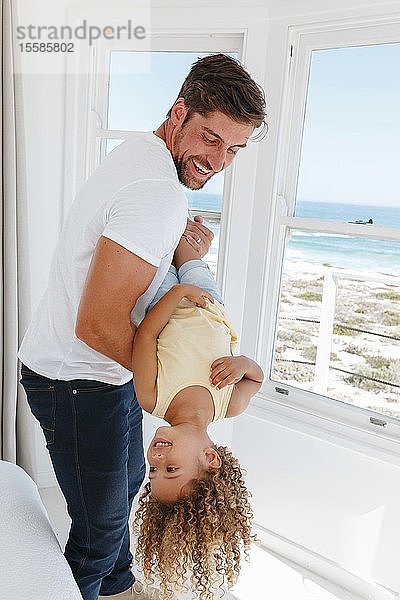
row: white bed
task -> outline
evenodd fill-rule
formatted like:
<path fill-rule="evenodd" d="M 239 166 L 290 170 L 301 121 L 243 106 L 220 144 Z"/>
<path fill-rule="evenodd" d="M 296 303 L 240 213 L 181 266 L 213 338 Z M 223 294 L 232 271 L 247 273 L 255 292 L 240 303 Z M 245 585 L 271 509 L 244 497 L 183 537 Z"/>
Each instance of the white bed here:
<path fill-rule="evenodd" d="M 50 524 L 47 514 L 34 482 L 20 467 L 4 461 L 0 461 L 0 564 L 1 598 L 5 600 L 83 600 L 81 595 Z"/>

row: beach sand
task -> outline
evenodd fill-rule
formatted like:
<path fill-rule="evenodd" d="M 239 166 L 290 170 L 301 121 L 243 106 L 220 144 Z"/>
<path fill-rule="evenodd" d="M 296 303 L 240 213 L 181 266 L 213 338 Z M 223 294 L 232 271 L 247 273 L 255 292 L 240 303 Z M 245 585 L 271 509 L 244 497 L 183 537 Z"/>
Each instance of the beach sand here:
<path fill-rule="evenodd" d="M 368 280 L 356 280 L 357 275 L 346 270 L 334 269 L 337 276 L 337 291 L 334 327 L 332 338 L 330 364 L 326 396 L 395 417 L 400 418 L 400 278 L 390 278 L 390 285 L 384 282 L 382 274 L 369 274 Z M 272 378 L 313 392 L 315 365 L 301 364 L 297 361 L 315 363 L 319 334 L 324 276 L 329 267 L 304 262 L 286 261 L 283 278 L 273 376 Z M 375 380 L 381 380 L 395 385 L 385 385 Z M 347 374 L 334 369 L 343 369 Z"/>
<path fill-rule="evenodd" d="M 367 279 L 357 278 L 360 274 L 342 269 L 334 268 L 337 278 L 337 293 L 328 378 L 325 396 L 400 419 L 400 277 L 387 277 L 381 273 L 369 273 Z M 283 274 L 280 306 L 272 374 L 274 380 L 314 392 L 315 365 L 301 363 L 315 363 L 319 337 L 324 276 L 332 267 L 296 260 L 287 260 Z M 215 238 L 209 253 L 205 258 L 215 276 L 217 262 L 218 243 Z M 395 385 L 386 385 L 376 380 L 381 380 Z M 390 284 L 384 282 L 390 279 Z"/>

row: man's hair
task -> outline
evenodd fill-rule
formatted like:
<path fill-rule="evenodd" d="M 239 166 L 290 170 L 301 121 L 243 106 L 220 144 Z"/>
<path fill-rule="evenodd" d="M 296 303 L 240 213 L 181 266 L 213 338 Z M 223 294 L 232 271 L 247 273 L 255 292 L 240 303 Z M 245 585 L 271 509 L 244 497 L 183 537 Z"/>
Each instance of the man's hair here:
<path fill-rule="evenodd" d="M 184 124 L 188 121 L 195 112 L 203 116 L 215 111 L 220 111 L 238 123 L 251 124 L 255 128 L 266 126 L 266 104 L 263 90 L 251 77 L 238 61 L 224 54 L 214 54 L 199 59 L 194 63 L 181 88 L 178 97 L 183 97 L 188 111 Z M 171 114 L 172 107 L 167 114 L 168 118 Z"/>
<path fill-rule="evenodd" d="M 214 446 L 221 458 L 221 468 L 207 471 L 204 477 L 193 481 L 190 495 L 173 503 L 162 503 L 151 495 L 150 483 L 147 483 L 139 500 L 139 505 L 134 522 L 134 528 L 138 536 L 136 559 L 142 568 L 146 581 L 151 584 L 157 579 L 161 585 L 160 598 L 167 600 L 174 598 L 177 590 L 187 590 L 191 585 L 192 597 L 202 600 L 213 600 L 215 588 L 226 582 L 230 588 L 235 582 L 240 572 L 240 562 L 243 552 L 247 554 L 252 537 L 251 530 L 252 511 L 249 501 L 249 493 L 244 483 L 242 471 L 238 461 L 226 447 Z"/>

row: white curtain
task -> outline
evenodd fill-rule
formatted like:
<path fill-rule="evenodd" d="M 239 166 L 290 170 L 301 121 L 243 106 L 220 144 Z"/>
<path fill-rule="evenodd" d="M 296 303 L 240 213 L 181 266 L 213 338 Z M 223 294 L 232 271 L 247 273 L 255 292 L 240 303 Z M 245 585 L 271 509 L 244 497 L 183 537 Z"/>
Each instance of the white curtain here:
<path fill-rule="evenodd" d="M 26 213 L 25 160 L 23 141 L 24 137 L 22 91 L 22 76 L 17 53 L 13 47 L 13 33 L 15 29 L 16 9 L 13 0 L 1 0 L 1 60 L 2 64 L 1 93 L 1 136 L 2 142 L 0 163 L 2 186 L 1 190 L 0 257 L 1 272 L 0 281 L 0 344 L 1 368 L 0 411 L 1 419 L 0 442 L 0 458 L 20 465 L 32 472 L 32 467 L 29 448 L 32 448 L 32 422 L 22 389 L 18 382 L 18 363 L 16 355 L 21 334 L 25 329 L 28 320 L 27 307 L 29 306 L 28 273 L 24 272 L 27 262 L 22 259 L 24 255 L 23 248 L 27 240 Z"/>

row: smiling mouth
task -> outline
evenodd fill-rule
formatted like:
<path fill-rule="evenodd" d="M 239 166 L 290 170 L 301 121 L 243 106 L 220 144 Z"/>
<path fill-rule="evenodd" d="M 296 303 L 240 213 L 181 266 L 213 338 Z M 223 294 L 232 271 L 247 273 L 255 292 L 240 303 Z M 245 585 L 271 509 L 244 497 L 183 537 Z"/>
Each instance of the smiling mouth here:
<path fill-rule="evenodd" d="M 172 442 L 170 442 L 167 440 L 159 438 L 158 438 L 154 441 L 153 446 L 153 447 L 158 448 L 168 447 L 172 446 Z"/>
<path fill-rule="evenodd" d="M 198 162 L 193 159 L 192 160 L 193 164 L 197 173 L 204 177 L 205 176 L 209 175 L 213 172 L 212 171 L 207 169 L 202 165 Z"/>

